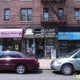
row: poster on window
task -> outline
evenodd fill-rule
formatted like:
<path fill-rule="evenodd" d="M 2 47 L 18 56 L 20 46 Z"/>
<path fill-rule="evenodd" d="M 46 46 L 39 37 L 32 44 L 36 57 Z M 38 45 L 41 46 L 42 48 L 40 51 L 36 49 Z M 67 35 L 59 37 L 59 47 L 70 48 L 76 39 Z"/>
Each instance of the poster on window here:
<path fill-rule="evenodd" d="M 17 50 L 18 52 L 19 48 L 19 44 L 15 44 L 15 50 Z"/>
<path fill-rule="evenodd" d="M 53 49 L 53 46 L 51 46 L 51 59 L 56 59 L 56 49 Z"/>
<path fill-rule="evenodd" d="M 47 45 L 46 47 L 46 51 L 47 53 L 51 52 L 51 46 Z"/>

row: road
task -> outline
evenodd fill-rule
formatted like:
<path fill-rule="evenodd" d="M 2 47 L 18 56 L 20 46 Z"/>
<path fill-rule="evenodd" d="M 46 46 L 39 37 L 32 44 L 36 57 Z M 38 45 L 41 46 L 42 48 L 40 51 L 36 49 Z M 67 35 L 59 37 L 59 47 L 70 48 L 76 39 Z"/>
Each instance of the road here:
<path fill-rule="evenodd" d="M 75 80 L 73 76 L 73 75 L 66 76 L 62 74 L 59 72 L 55 72 L 51 70 L 40 70 L 36 71 L 30 71 L 24 74 L 18 74 L 12 71 L 8 72 L 10 71 L 4 71 L 6 72 L 2 71 L 0 73 L 0 80 Z M 79 78 L 79 80 L 80 80 L 80 79 Z"/>

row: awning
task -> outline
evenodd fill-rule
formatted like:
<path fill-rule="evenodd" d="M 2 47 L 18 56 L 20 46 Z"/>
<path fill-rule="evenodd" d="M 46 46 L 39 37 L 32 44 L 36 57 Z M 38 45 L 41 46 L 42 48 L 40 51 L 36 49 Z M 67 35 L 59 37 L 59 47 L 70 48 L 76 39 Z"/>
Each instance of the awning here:
<path fill-rule="evenodd" d="M 19 28 L 21 29 L 0 29 L 0 38 L 21 38 L 22 36 L 23 29 Z"/>

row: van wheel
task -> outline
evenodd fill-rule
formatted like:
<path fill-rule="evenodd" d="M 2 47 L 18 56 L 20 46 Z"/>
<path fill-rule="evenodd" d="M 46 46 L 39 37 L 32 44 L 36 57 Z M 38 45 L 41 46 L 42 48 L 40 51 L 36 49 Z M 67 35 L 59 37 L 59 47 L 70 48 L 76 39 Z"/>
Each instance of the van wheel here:
<path fill-rule="evenodd" d="M 73 70 L 72 66 L 68 64 L 66 64 L 62 66 L 61 71 L 64 75 L 68 75 L 72 74 Z"/>
<path fill-rule="evenodd" d="M 25 73 L 26 69 L 24 65 L 21 64 L 16 67 L 16 71 L 18 74 L 22 74 Z"/>

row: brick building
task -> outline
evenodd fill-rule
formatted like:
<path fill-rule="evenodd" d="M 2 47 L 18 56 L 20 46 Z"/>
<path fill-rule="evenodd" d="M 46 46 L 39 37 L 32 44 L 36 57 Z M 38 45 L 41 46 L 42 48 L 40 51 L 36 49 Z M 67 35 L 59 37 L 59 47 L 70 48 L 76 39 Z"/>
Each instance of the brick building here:
<path fill-rule="evenodd" d="M 0 0 L 0 50 L 6 50 L 6 48 L 10 46 L 12 50 L 20 51 L 27 54 L 27 52 L 31 52 L 37 56 L 42 58 L 43 57 L 51 57 L 49 56 L 55 57 L 55 55 L 52 54 L 56 51 L 56 58 L 57 57 L 61 56 L 59 55 L 63 56 L 68 52 L 72 51 L 73 49 L 78 48 L 80 47 L 80 21 L 80 1 L 78 0 Z"/>

